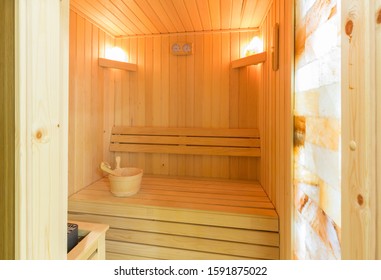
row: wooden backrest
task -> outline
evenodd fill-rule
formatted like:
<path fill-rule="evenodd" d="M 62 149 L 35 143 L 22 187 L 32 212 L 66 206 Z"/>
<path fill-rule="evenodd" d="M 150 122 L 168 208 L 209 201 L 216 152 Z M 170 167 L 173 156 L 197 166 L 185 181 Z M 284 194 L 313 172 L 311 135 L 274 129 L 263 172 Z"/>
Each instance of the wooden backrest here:
<path fill-rule="evenodd" d="M 112 130 L 110 147 L 110 151 L 117 152 L 131 152 L 154 153 L 179 154 L 208 155 L 233 156 L 260 157 L 260 141 L 258 129 L 226 129 L 204 128 L 173 128 L 151 127 L 135 127 L 115 126 Z"/>

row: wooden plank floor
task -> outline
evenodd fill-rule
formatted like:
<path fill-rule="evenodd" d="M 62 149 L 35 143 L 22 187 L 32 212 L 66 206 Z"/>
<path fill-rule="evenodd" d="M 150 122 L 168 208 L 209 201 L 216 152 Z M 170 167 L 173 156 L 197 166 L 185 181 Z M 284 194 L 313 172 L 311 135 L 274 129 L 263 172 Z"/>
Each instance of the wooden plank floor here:
<path fill-rule="evenodd" d="M 119 258 L 134 259 L 247 259 L 279 259 L 279 246 L 278 217 L 274 207 L 261 187 L 258 183 L 242 181 L 210 180 L 182 178 L 154 177 L 144 175 L 142 182 L 141 190 L 134 196 L 122 198 L 113 196 L 109 191 L 109 185 L 107 177 L 102 179 L 70 197 L 69 202 L 69 219 L 93 222 L 105 223 L 111 225 L 106 237 L 107 257 L 111 259 Z"/>

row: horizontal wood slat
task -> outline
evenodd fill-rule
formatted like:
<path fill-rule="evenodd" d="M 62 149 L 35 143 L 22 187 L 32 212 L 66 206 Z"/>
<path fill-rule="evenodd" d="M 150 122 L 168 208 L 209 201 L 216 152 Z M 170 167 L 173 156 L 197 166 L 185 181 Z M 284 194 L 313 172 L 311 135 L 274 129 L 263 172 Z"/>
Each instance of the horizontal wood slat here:
<path fill-rule="evenodd" d="M 164 234 L 148 233 L 137 231 L 114 229 L 110 229 L 107 234 L 109 240 L 140 244 L 145 244 L 149 245 L 174 248 L 187 250 L 223 254 L 238 256 L 249 258 L 274 259 L 278 258 L 279 252 L 279 248 L 275 247 L 256 245 L 243 243 L 204 239 L 170 235 Z"/>
<path fill-rule="evenodd" d="M 75 213 L 70 213 L 69 218 L 78 221 L 88 221 L 96 223 L 103 223 L 108 224 L 110 228 L 131 230 L 136 230 L 144 232 L 148 232 L 192 237 L 210 239 L 221 240 L 254 244 L 258 244 L 272 246 L 279 246 L 279 233 L 275 232 L 261 231 L 256 231 L 244 229 L 231 228 L 192 224 L 171 222 L 152 220 L 138 219 L 122 217 L 99 215 Z"/>
<path fill-rule="evenodd" d="M 233 156 L 260 157 L 261 153 L 260 148 L 260 141 L 257 129 L 214 129 L 192 128 L 150 128 L 114 127 L 112 131 L 110 151 L 118 152 L 154 153 L 177 154 L 206 155 L 221 156 Z"/>
<path fill-rule="evenodd" d="M 157 259 L 187 260 L 231 260 L 252 259 L 250 258 L 240 257 L 223 254 L 219 254 L 202 252 L 196 251 L 186 250 L 168 247 L 156 246 L 142 244 L 138 244 L 115 241 L 106 241 L 106 248 L 113 252 L 120 254 L 126 254 L 144 256 L 142 257 Z"/>
<path fill-rule="evenodd" d="M 117 61 L 104 58 L 99 58 L 98 60 L 99 62 L 99 66 L 104 67 L 111 68 L 115 68 L 128 71 L 137 71 L 137 65 L 135 64 L 125 62 L 121 61 Z"/>
<path fill-rule="evenodd" d="M 215 146 L 248 147 L 260 147 L 260 139 L 244 138 L 232 138 L 222 137 L 218 138 L 212 137 L 206 137 L 184 136 L 154 136 L 156 137 L 148 136 L 124 135 L 111 135 L 111 142 L 116 142 L 126 144 L 130 143 L 159 144 L 182 145 L 205 146 Z"/>
<path fill-rule="evenodd" d="M 236 68 L 244 67 L 252 65 L 254 65 L 265 62 L 267 57 L 267 53 L 266 52 L 262 52 L 253 55 L 241 58 L 242 59 L 235 60 L 231 62 L 231 66 L 233 69 Z"/>
<path fill-rule="evenodd" d="M 180 128 L 158 127 L 139 127 L 117 126 L 112 127 L 112 134 L 120 134 L 143 135 L 168 135 L 187 136 L 195 136 L 226 137 L 246 137 L 259 138 L 259 133 L 258 129 L 238 129 L 230 128 L 226 129 L 212 128 Z"/>

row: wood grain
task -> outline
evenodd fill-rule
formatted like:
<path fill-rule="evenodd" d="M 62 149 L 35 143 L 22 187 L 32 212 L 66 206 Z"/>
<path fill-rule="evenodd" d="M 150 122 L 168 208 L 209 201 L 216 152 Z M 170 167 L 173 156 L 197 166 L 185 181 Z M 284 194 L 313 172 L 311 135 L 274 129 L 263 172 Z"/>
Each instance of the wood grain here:
<path fill-rule="evenodd" d="M 377 144 L 377 179 L 377 199 L 377 221 L 376 238 L 377 238 L 376 242 L 377 246 L 376 259 L 381 259 L 381 239 L 380 235 L 381 229 L 381 208 L 379 204 L 381 200 L 381 182 L 380 178 L 381 170 L 381 149 L 378 148 L 380 144 Z M 375 33 L 376 39 L 376 77 L 380 77 L 381 73 L 381 0 L 376 1 L 377 18 L 376 35 Z M 376 87 L 377 104 L 377 108 L 381 108 L 381 98 L 379 98 L 381 95 L 381 79 L 376 79 L 377 82 Z M 380 127 L 381 123 L 381 114 L 380 110 L 377 110 L 377 120 L 376 127 Z M 381 131 L 378 128 L 376 138 L 377 136 L 377 143 L 380 143 L 381 135 Z"/>
<path fill-rule="evenodd" d="M 196 259 L 208 259 L 212 258 L 223 259 L 247 258 L 254 259 L 258 258 L 275 259 L 279 258 L 279 247 L 278 220 L 273 206 L 259 184 L 246 181 L 216 180 L 180 178 L 171 177 L 144 176 L 141 189 L 134 197 L 116 198 L 110 194 L 108 182 L 106 178 L 99 181 L 69 198 L 70 219 L 110 224 L 110 230 L 106 237 L 107 248 L 108 254 L 116 254 L 112 258 L 146 258 L 185 259 L 191 256 Z"/>
<path fill-rule="evenodd" d="M 66 234 L 68 181 L 67 177 L 68 155 L 68 107 L 69 17 L 69 1 L 51 1 L 37 0 L 35 1 L 18 1 L 16 8 L 16 23 L 18 27 L 16 51 L 16 82 L 17 94 L 15 110 L 16 118 L 16 133 L 17 137 L 16 146 L 16 187 L 17 191 L 16 202 L 16 259 L 66 259 Z M 39 36 L 30 36 L 30 34 L 39 34 Z"/>
<path fill-rule="evenodd" d="M 352 21 L 353 28 L 351 33 L 347 27 L 348 35 L 342 36 L 342 70 L 344 74 L 342 78 L 342 145 L 343 149 L 342 156 L 342 187 L 342 214 L 342 259 L 374 259 L 376 255 L 376 164 L 376 132 L 375 128 L 376 120 L 376 86 L 375 27 L 376 23 L 374 5 L 369 1 L 346 1 L 342 6 L 342 26 L 345 26 L 348 21 Z"/>

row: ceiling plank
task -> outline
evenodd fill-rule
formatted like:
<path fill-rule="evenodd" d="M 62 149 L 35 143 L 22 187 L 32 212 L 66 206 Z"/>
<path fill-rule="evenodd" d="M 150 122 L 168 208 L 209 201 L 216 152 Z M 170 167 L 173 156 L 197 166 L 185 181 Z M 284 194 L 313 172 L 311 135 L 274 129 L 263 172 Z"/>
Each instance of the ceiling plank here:
<path fill-rule="evenodd" d="M 212 25 L 210 16 L 210 12 L 209 5 L 208 1 L 202 0 L 197 0 L 197 5 L 201 19 L 203 30 L 212 30 Z"/>
<path fill-rule="evenodd" d="M 241 17 L 241 21 L 240 28 L 246 28 L 250 27 L 251 22 L 253 17 L 254 17 L 254 13 L 258 0 L 246 0 L 244 1 L 243 12 Z"/>
<path fill-rule="evenodd" d="M 134 34 L 143 34 L 147 33 L 147 29 L 139 29 L 137 25 L 135 23 L 138 21 L 135 21 L 129 17 L 128 17 L 120 10 L 119 6 L 114 4 L 112 1 L 108 0 L 98 0 L 100 3 L 104 8 L 104 9 L 108 10 L 110 14 L 114 16 L 116 22 L 120 22 L 120 24 L 131 30 Z"/>
<path fill-rule="evenodd" d="M 225 30 L 230 29 L 231 25 L 232 4 L 232 0 L 221 0 L 221 29 Z"/>
<path fill-rule="evenodd" d="M 221 5 L 220 0 L 209 0 L 210 15 L 212 24 L 212 29 L 215 30 L 220 30 L 221 28 Z"/>
<path fill-rule="evenodd" d="M 185 32 L 185 29 L 177 11 L 175 7 L 173 1 L 175 0 L 170 1 L 166 0 L 161 0 L 161 3 L 164 10 L 173 24 L 176 30 L 176 32 Z"/>
<path fill-rule="evenodd" d="M 250 26 L 253 27 L 257 27 L 261 26 L 261 25 L 264 20 L 266 15 L 271 7 L 272 1 L 258 1 L 258 3 L 255 10 L 254 15 L 252 18 Z"/>
<path fill-rule="evenodd" d="M 189 32 L 193 32 L 194 30 L 194 28 L 187 9 L 185 5 L 184 0 L 173 0 L 173 4 L 181 20 L 184 27 L 185 31 Z"/>
<path fill-rule="evenodd" d="M 241 22 L 241 16 L 242 12 L 243 0 L 233 0 L 232 6 L 231 25 L 231 29 L 236 29 L 240 28 Z"/>
<path fill-rule="evenodd" d="M 184 0 L 185 5 L 187 9 L 194 28 L 194 31 L 202 31 L 203 29 L 201 20 L 197 5 L 196 0 Z"/>
<path fill-rule="evenodd" d="M 101 0 L 104 2 L 108 2 L 110 6 L 113 6 L 112 10 L 119 18 L 124 20 L 126 24 L 135 26 L 139 31 L 140 32 L 136 34 L 149 34 L 153 32 L 148 28 L 146 26 L 140 19 L 140 18 L 135 15 L 122 0 Z"/>
<path fill-rule="evenodd" d="M 155 12 L 150 5 L 146 0 L 135 0 L 136 3 L 140 8 L 146 15 L 151 21 L 156 28 L 158 29 L 160 33 L 168 33 L 169 31 Z"/>
<path fill-rule="evenodd" d="M 116 36 L 119 34 L 124 34 L 126 33 L 117 26 L 110 20 L 106 18 L 103 16 L 91 6 L 86 3 L 86 2 L 82 0 L 78 1 L 74 0 L 71 0 L 71 9 L 77 13 L 77 14 L 93 23 L 107 33 L 111 35 Z"/>
<path fill-rule="evenodd" d="M 176 32 L 176 28 L 167 14 L 162 5 L 160 1 L 149 1 L 149 4 L 154 12 L 155 12 L 157 16 L 164 25 L 168 31 L 170 33 L 174 33 Z"/>

